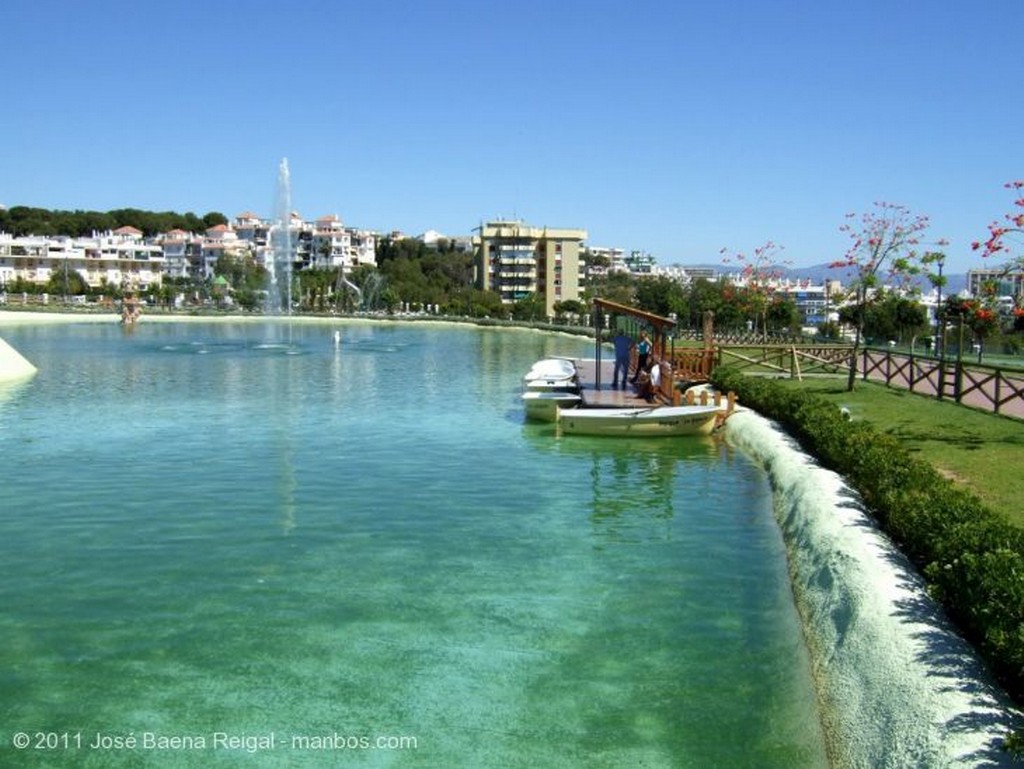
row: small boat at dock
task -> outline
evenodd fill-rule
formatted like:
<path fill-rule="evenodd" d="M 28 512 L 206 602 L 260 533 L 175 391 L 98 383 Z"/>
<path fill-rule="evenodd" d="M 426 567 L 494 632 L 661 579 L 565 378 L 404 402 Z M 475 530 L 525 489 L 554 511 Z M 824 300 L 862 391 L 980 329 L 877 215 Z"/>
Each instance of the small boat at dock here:
<path fill-rule="evenodd" d="M 580 405 L 582 400 L 581 396 L 573 392 L 551 391 L 531 389 L 523 393 L 521 397 L 525 410 L 526 419 L 540 421 L 555 422 L 559 411 L 563 409 L 571 409 Z"/>
<path fill-rule="evenodd" d="M 572 360 L 565 358 L 545 358 L 536 362 L 523 378 L 524 389 L 536 391 L 579 393 L 580 388 L 578 372 L 575 364 Z"/>
<path fill-rule="evenodd" d="M 687 405 L 683 406 L 666 406 L 646 408 L 572 409 L 558 411 L 557 418 L 558 427 L 563 434 L 572 434 L 635 437 L 698 435 L 710 434 L 714 429 L 723 409 L 713 405 Z"/>

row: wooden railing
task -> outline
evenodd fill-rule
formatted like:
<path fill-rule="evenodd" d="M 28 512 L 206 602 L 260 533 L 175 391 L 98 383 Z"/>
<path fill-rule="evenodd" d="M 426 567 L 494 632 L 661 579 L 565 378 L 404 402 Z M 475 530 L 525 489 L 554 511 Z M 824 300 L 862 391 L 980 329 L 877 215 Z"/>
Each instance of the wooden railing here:
<path fill-rule="evenodd" d="M 711 349 L 675 348 L 668 357 L 677 381 L 696 382 L 707 381 L 713 368 L 719 365 L 730 365 L 750 373 L 771 374 L 782 374 L 798 378 L 811 373 L 828 373 L 833 374 L 848 370 L 853 349 L 851 345 L 752 343 L 718 344 Z"/>
<path fill-rule="evenodd" d="M 989 411 L 1024 419 L 1024 370 L 1005 367 L 963 362 L 955 359 L 940 360 L 935 358 L 877 349 L 866 348 L 858 356 L 858 374 L 862 379 L 881 382 L 887 385 Z"/>
<path fill-rule="evenodd" d="M 978 364 L 949 359 L 945 360 L 878 348 L 865 348 L 857 354 L 856 377 L 878 383 L 1004 415 L 1024 419 L 1024 368 Z M 677 388 L 707 381 L 712 370 L 719 365 L 729 365 L 750 374 L 798 377 L 822 375 L 843 376 L 849 371 L 853 349 L 852 345 L 822 344 L 719 344 L 710 349 L 676 348 L 667 357 L 673 376 L 663 378 L 664 383 L 671 382 L 670 387 Z"/>

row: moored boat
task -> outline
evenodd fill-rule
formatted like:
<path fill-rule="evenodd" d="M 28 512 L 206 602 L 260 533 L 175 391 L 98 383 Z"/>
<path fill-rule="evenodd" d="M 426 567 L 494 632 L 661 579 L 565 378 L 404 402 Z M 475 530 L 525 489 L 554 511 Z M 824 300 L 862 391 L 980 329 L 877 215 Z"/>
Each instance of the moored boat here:
<path fill-rule="evenodd" d="M 703 406 L 670 406 L 647 408 L 579 409 L 559 410 L 557 420 L 561 433 L 572 434 L 619 436 L 671 436 L 708 434 L 712 432 L 722 409 L 716 405 Z"/>
<path fill-rule="evenodd" d="M 547 358 L 536 362 L 523 378 L 523 384 L 526 389 L 540 391 L 577 393 L 580 389 L 577 369 L 575 364 L 572 360 L 565 358 Z"/>
<path fill-rule="evenodd" d="M 580 395 L 570 392 L 550 391 L 531 389 L 523 393 L 521 397 L 524 406 L 527 419 L 552 422 L 556 421 L 560 409 L 571 409 L 579 405 L 582 399 Z"/>

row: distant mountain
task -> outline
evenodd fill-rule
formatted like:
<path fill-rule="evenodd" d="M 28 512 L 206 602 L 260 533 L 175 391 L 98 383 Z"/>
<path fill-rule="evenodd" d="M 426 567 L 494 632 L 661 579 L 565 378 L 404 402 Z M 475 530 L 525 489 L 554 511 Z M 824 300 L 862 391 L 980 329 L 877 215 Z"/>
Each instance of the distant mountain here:
<path fill-rule="evenodd" d="M 820 284 L 827 280 L 837 280 L 845 285 L 852 282 L 853 276 L 851 268 L 843 267 L 832 267 L 827 264 L 802 267 L 776 267 L 768 268 L 773 272 L 777 271 L 784 277 L 794 280 L 809 280 L 813 283 Z M 723 276 L 739 271 L 736 265 L 715 264 L 673 264 L 672 268 L 712 270 Z M 967 287 L 967 279 L 965 274 L 945 275 L 947 282 L 942 291 L 947 295 L 958 293 Z M 931 284 L 921 276 L 913 281 L 926 293 L 931 292 Z"/>
<path fill-rule="evenodd" d="M 825 280 L 838 280 L 845 285 L 851 283 L 853 279 L 853 272 L 851 268 L 845 267 L 834 268 L 826 264 L 806 267 L 786 268 L 782 270 L 785 276 L 795 279 L 809 279 L 813 282 L 820 283 Z M 947 284 L 943 287 L 943 294 L 948 295 L 955 294 L 965 289 L 967 285 L 967 279 L 965 274 L 950 274 L 944 275 Z M 923 276 L 917 276 L 911 281 L 925 293 L 929 293 L 932 289 L 931 283 Z M 881 275 L 883 282 L 885 276 Z"/>

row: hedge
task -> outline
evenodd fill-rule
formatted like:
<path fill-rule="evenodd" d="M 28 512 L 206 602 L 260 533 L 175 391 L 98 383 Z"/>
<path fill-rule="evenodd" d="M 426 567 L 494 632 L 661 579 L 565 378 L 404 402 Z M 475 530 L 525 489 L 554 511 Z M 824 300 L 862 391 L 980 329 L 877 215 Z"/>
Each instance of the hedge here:
<path fill-rule="evenodd" d="M 942 476 L 930 465 L 910 455 L 893 437 L 878 431 L 864 421 L 851 421 L 832 403 L 814 394 L 787 389 L 768 379 L 749 377 L 727 367 L 712 372 L 711 381 L 720 391 L 735 391 L 740 402 L 778 423 L 824 466 L 840 474 L 861 495 L 867 510 L 925 577 L 929 590 L 987 662 L 1002 685 L 1018 703 L 1024 702 L 1024 529 L 1015 526 L 976 497 Z"/>

